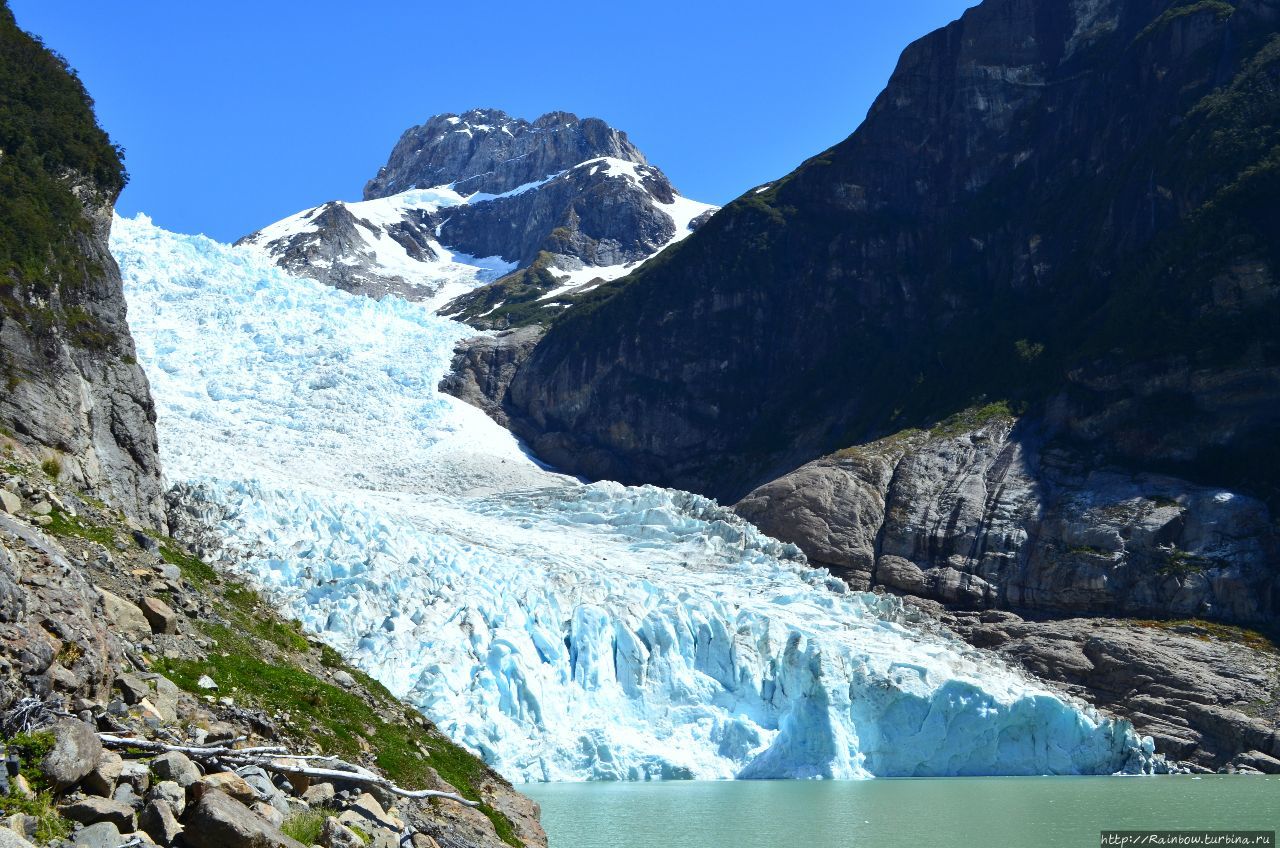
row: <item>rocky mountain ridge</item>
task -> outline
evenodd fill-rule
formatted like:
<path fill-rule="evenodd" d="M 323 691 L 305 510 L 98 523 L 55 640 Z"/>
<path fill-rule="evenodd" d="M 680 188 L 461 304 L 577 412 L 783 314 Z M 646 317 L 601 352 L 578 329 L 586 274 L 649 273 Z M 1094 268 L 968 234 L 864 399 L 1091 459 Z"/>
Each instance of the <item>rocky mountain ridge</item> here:
<path fill-rule="evenodd" d="M 619 276 L 690 232 L 712 207 L 681 197 L 667 180 L 622 133 L 597 120 L 554 111 L 530 123 L 494 110 L 474 110 L 458 115 L 441 115 L 407 131 L 392 151 L 388 163 L 366 187 L 361 203 L 335 201 L 300 213 L 243 238 L 239 243 L 258 246 L 289 272 L 317 279 L 345 290 L 377 296 L 392 293 L 412 300 L 449 301 L 446 312 L 488 327 L 511 323 L 510 313 L 556 313 L 562 306 L 559 293 Z M 501 280 L 472 293 L 478 283 Z"/>
<path fill-rule="evenodd" d="M 547 460 L 588 476 L 680 486 L 735 501 L 757 486 L 819 456 L 912 427 L 923 427 L 985 400 L 1005 400 L 1066 424 L 1064 435 L 1106 446 L 1109 461 L 1272 497 L 1275 435 L 1280 408 L 1273 326 L 1277 318 L 1274 185 L 1278 5 L 1270 0 L 1190 4 L 1161 0 L 1085 0 L 1048 6 L 1023 0 L 989 0 L 906 49 L 888 86 L 853 136 L 781 179 L 751 191 L 717 214 L 692 238 L 624 279 L 589 292 L 554 325 L 513 380 L 505 402 L 517 431 Z"/>

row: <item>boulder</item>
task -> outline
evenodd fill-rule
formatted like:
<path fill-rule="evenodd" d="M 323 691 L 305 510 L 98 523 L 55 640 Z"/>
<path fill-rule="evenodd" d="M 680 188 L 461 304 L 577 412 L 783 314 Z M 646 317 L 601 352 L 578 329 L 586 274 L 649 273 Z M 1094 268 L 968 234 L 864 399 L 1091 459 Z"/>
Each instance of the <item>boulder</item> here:
<path fill-rule="evenodd" d="M 151 627 L 141 609 L 131 602 L 100 587 L 97 588 L 103 603 L 105 615 L 121 636 L 131 641 L 138 641 L 152 634 Z"/>
<path fill-rule="evenodd" d="M 131 705 L 136 704 L 149 695 L 151 690 L 147 683 L 138 676 L 131 674 L 120 674 L 115 681 L 115 686 L 120 692 L 125 702 Z"/>
<path fill-rule="evenodd" d="M 152 760 L 150 768 L 153 773 L 163 781 L 171 781 L 175 782 L 184 789 L 191 786 L 201 779 L 201 774 L 197 766 L 187 757 L 179 752 L 168 752 Z"/>
<path fill-rule="evenodd" d="M 90 726 L 76 719 L 63 719 L 54 724 L 51 729 L 55 739 L 54 747 L 41 763 L 41 772 L 49 782 L 59 789 L 68 788 L 78 783 L 94 770 L 102 755 L 103 749 L 98 737 Z"/>
<path fill-rule="evenodd" d="M 257 801 L 252 805 L 251 810 L 258 815 L 276 827 L 280 827 L 283 823 L 285 819 L 285 813 L 268 803 L 261 801 Z"/>
<path fill-rule="evenodd" d="M 139 826 L 146 833 L 160 846 L 171 846 L 183 828 L 179 823 L 173 809 L 165 801 L 157 800 L 152 800 L 147 803 L 139 817 Z"/>
<path fill-rule="evenodd" d="M 0 509 L 11 514 L 16 514 L 21 511 L 22 505 L 21 499 L 16 495 L 6 490 L 0 489 Z"/>
<path fill-rule="evenodd" d="M 311 784 L 302 794 L 302 800 L 312 806 L 324 806 L 329 805 L 333 802 L 336 792 L 332 783 L 324 782 Z"/>
<path fill-rule="evenodd" d="M 105 821 L 90 825 L 76 832 L 70 840 L 75 848 L 119 848 L 126 840 L 114 824 Z"/>
<path fill-rule="evenodd" d="M 62 815 L 69 820 L 86 824 L 95 824 L 99 822 L 110 822 L 120 833 L 132 833 L 136 827 L 135 811 L 132 806 L 115 800 L 96 796 L 88 796 L 59 808 Z"/>
<path fill-rule="evenodd" d="M 155 634 L 167 634 L 171 635 L 177 633 L 177 616 L 171 607 L 159 599 L 152 597 L 145 597 L 141 604 L 141 609 L 151 628 L 151 632 Z"/>
<path fill-rule="evenodd" d="M 324 848 L 365 848 L 365 843 L 353 830 L 340 822 L 337 818 L 328 817 L 323 824 L 318 843 Z"/>
<path fill-rule="evenodd" d="M 14 831 L 8 828 L 0 828 L 0 848 L 33 848 L 30 842 L 25 839 Z"/>
<path fill-rule="evenodd" d="M 175 815 L 182 816 L 186 806 L 186 791 L 178 782 L 170 780 L 165 780 L 157 782 L 146 795 L 146 801 L 151 802 L 158 801 L 167 805 Z"/>
<path fill-rule="evenodd" d="M 83 785 L 86 790 L 96 795 L 110 798 L 115 789 L 123 769 L 123 760 L 118 753 L 110 751 L 104 751 L 96 766 L 83 780 Z"/>
<path fill-rule="evenodd" d="M 193 795 L 197 799 L 212 791 L 219 791 L 239 802 L 249 806 L 259 799 L 257 793 L 245 779 L 232 772 L 220 772 L 201 777 L 192 787 Z"/>
<path fill-rule="evenodd" d="M 187 814 L 184 821 L 183 841 L 190 848 L 307 848 L 219 789 L 208 789 L 200 798 L 198 802 Z"/>
<path fill-rule="evenodd" d="M 128 783 L 138 793 L 145 793 L 150 785 L 151 779 L 151 769 L 155 761 L 150 764 L 137 760 L 125 760 L 122 765 L 119 782 Z"/>

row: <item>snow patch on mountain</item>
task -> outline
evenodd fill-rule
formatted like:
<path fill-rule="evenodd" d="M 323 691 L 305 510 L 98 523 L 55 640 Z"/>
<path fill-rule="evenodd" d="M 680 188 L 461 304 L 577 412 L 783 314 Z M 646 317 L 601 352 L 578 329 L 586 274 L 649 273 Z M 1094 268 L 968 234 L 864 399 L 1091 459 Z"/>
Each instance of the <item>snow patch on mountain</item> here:
<path fill-rule="evenodd" d="M 256 251 L 165 232 L 141 217 L 116 220 L 111 243 L 124 277 L 133 331 L 156 398 L 163 459 L 170 480 L 198 485 L 246 575 L 270 591 L 289 612 L 514 780 L 1111 773 L 1152 768 L 1150 740 L 1031 680 L 987 654 L 913 624 L 897 599 L 851 592 L 824 571 L 809 568 L 797 548 L 773 540 L 710 500 L 684 492 L 607 483 L 585 485 L 540 467 L 503 428 L 435 388 L 465 327 L 393 296 L 376 302 L 286 274 Z"/>

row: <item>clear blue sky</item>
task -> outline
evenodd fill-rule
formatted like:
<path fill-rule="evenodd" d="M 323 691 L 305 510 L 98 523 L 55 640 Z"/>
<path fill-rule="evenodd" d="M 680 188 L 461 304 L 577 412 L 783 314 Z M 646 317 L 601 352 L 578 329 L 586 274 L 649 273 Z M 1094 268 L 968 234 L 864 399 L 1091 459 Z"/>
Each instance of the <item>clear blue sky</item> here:
<path fill-rule="evenodd" d="M 126 150 L 132 181 L 118 204 L 122 213 L 146 212 L 165 228 L 230 240 L 294 212 L 333 199 L 357 199 L 403 130 L 437 113 L 492 106 L 529 119 L 556 108 L 603 119 L 627 133 L 686 195 L 718 204 L 781 174 L 852 132 L 886 81 L 904 45 L 953 19 L 977 0 L 801 0 L 722 2 L 718 0 L 657 0 L 636 4 L 494 0 L 221 0 L 212 3 L 165 0 L 10 0 L 19 23 L 69 59 L 97 102 L 100 122 Z"/>

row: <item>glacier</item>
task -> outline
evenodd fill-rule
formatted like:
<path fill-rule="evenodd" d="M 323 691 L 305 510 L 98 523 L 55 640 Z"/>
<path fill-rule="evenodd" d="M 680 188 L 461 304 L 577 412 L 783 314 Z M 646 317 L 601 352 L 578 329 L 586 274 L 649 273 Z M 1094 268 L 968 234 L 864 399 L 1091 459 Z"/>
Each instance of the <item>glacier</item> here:
<path fill-rule="evenodd" d="M 1150 739 L 941 632 L 916 623 L 896 598 L 852 591 L 823 570 L 810 568 L 798 549 L 765 536 L 715 501 L 681 491 L 579 481 L 548 470 L 481 412 L 435 389 L 457 341 L 475 331 L 394 297 L 377 301 L 286 275 L 258 251 L 164 231 L 142 216 L 116 219 L 110 246 L 123 271 L 132 330 L 156 399 L 163 464 L 170 482 L 191 487 L 225 538 L 224 560 L 269 593 L 289 613 L 514 781 L 528 781 L 1138 773 L 1158 767 Z"/>

